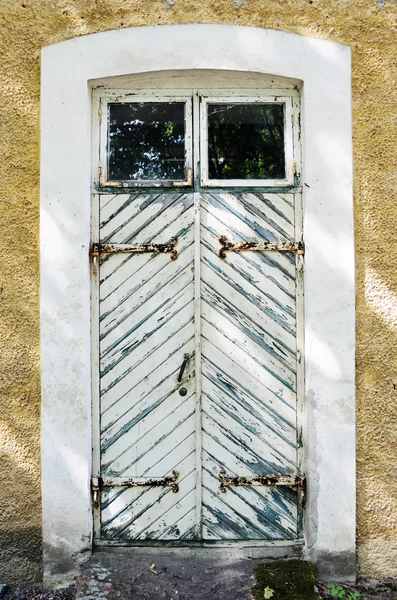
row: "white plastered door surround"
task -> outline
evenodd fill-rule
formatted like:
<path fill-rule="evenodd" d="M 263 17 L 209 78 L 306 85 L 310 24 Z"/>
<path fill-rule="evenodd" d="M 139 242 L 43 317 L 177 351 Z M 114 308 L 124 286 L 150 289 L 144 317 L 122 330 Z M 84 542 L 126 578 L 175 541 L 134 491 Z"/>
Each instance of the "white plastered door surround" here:
<path fill-rule="evenodd" d="M 91 504 L 92 425 L 91 420 L 91 319 L 89 250 L 91 242 L 91 88 L 99 78 L 157 71 L 203 69 L 260 73 L 299 79 L 302 83 L 303 170 L 305 263 L 305 468 L 308 484 L 303 556 L 315 562 L 321 577 L 351 580 L 355 574 L 355 473 L 354 258 L 351 119 L 351 71 L 350 48 L 335 43 L 272 30 L 245 27 L 213 25 L 180 25 L 131 28 L 79 37 L 42 49 L 41 127 L 41 353 L 42 375 L 42 481 L 45 584 L 54 585 L 70 581 L 79 565 L 91 551 L 93 530 Z"/>

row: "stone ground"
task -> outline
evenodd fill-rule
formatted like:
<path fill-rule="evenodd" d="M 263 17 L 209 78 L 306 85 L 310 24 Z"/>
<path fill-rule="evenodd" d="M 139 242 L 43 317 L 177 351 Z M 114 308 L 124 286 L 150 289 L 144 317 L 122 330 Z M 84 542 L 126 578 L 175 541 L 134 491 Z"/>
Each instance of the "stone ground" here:
<path fill-rule="evenodd" d="M 1 600 L 235 600 L 252 600 L 251 589 L 256 582 L 252 572 L 255 565 L 263 563 L 263 559 L 245 559 L 223 555 L 216 559 L 204 555 L 190 556 L 176 556 L 172 553 L 165 555 L 153 550 L 149 552 L 135 549 L 133 557 L 127 552 L 97 552 L 85 566 L 75 586 L 55 591 L 47 591 L 37 588 L 22 588 L 6 589 L 5 593 L 0 593 Z M 397 580 L 359 579 L 356 586 L 344 585 L 345 593 L 344 600 L 352 600 L 349 592 L 360 592 L 359 600 L 397 600 Z M 321 598 L 328 600 L 332 598 L 337 600 L 323 584 L 317 583 L 317 590 Z"/>
<path fill-rule="evenodd" d="M 7 588 L 6 586 L 4 593 L 0 595 L 1 600 L 74 600 L 75 596 L 75 586 L 69 586 L 71 587 L 50 591 L 39 588 Z"/>
<path fill-rule="evenodd" d="M 183 555 L 176 558 L 175 554 L 165 554 L 160 551 L 147 553 L 143 550 L 137 553 L 135 549 L 133 559 L 129 553 L 113 553 L 102 552 L 95 554 L 85 568 L 77 582 L 76 600 L 92 600 L 96 599 L 111 600 L 121 599 L 158 600 L 252 600 L 250 591 L 255 582 L 252 570 L 254 565 L 262 561 L 258 560 L 224 557 L 215 559 L 201 556 Z"/>
<path fill-rule="evenodd" d="M 133 558 L 129 552 L 96 552 L 83 570 L 77 582 L 75 600 L 219 600 L 252 600 L 251 590 L 255 583 L 253 568 L 258 564 L 263 564 L 263 559 L 245 559 L 224 555 L 216 559 L 207 557 L 203 554 L 194 557 L 169 555 L 154 551 L 147 553 L 144 549 L 139 552 L 135 548 Z M 348 592 L 360 591 L 359 600 L 397 600 L 397 580 L 359 580 L 356 586 L 344 586 L 346 590 L 345 600 L 350 600 Z M 337 600 L 323 584 L 316 584 L 321 598 Z"/>

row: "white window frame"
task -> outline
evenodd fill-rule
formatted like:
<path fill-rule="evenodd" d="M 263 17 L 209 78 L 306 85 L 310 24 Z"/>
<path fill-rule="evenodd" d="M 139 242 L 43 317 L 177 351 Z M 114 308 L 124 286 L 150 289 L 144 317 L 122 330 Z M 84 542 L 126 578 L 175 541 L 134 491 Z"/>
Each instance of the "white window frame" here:
<path fill-rule="evenodd" d="M 232 97 L 218 96 L 213 95 L 206 97 L 201 97 L 200 108 L 200 146 L 201 168 L 201 186 L 206 187 L 276 187 L 294 186 L 294 181 L 295 171 L 293 135 L 293 119 L 292 95 L 298 95 L 296 91 L 289 96 L 278 96 L 275 94 L 271 96 L 246 96 L 240 95 Z M 284 149 L 286 172 L 286 179 L 210 179 L 208 176 L 209 171 L 208 158 L 208 104 L 220 104 L 225 103 L 242 104 L 282 104 L 285 106 L 284 117 Z"/>
<path fill-rule="evenodd" d="M 355 283 L 352 175 L 351 58 L 350 48 L 334 42 L 278 31 L 242 26 L 200 24 L 127 28 L 79 37 L 43 48 L 41 71 L 41 216 L 40 233 L 41 287 L 41 365 L 42 387 L 41 425 L 42 453 L 42 505 L 45 585 L 70 583 L 80 564 L 91 551 L 93 531 L 91 488 L 92 460 L 91 349 L 91 269 L 89 259 L 91 239 L 91 91 L 97 80 L 143 73 L 185 70 L 191 72 L 212 69 L 298 79 L 302 85 L 303 172 L 302 176 L 304 237 L 306 248 L 304 272 L 305 302 L 305 367 L 306 473 L 308 480 L 304 556 L 315 563 L 322 579 L 352 580 L 355 576 Z"/>
<path fill-rule="evenodd" d="M 188 96 L 167 96 L 155 95 L 155 91 L 142 95 L 138 95 L 126 92 L 110 92 L 102 92 L 98 99 L 98 111 L 101 116 L 99 136 L 100 141 L 99 150 L 98 181 L 101 188 L 123 187 L 127 188 L 142 187 L 183 187 L 192 185 L 192 159 L 193 151 L 192 147 L 193 143 L 192 118 L 192 98 Z M 108 114 L 108 107 L 109 103 L 151 103 L 185 103 L 185 170 L 186 178 L 182 180 L 149 180 L 145 179 L 139 180 L 108 180 L 108 127 L 109 123 Z M 95 94 L 94 99 L 99 95 Z"/>

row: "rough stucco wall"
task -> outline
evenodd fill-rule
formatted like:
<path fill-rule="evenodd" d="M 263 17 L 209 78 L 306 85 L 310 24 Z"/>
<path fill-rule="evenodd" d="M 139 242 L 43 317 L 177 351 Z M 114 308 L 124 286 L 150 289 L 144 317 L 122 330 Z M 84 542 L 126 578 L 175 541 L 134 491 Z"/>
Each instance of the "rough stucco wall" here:
<path fill-rule="evenodd" d="M 39 410 L 40 402 L 38 285 L 39 127 L 40 47 L 69 38 L 108 29 L 144 25 L 182 23 L 228 23 L 273 28 L 327 39 L 350 45 L 353 53 L 353 100 L 357 283 L 358 559 L 361 574 L 369 576 L 397 576 L 397 429 L 395 425 L 397 390 L 397 271 L 396 267 L 397 241 L 395 237 L 397 177 L 396 111 L 397 101 L 397 4 L 394 0 L 178 0 L 0 0 L 1 35 L 0 40 L 0 113 L 2 205 L 0 260 L 0 320 L 2 347 L 0 355 L 0 580 L 14 583 L 39 581 L 41 577 L 41 532 L 39 446 Z"/>

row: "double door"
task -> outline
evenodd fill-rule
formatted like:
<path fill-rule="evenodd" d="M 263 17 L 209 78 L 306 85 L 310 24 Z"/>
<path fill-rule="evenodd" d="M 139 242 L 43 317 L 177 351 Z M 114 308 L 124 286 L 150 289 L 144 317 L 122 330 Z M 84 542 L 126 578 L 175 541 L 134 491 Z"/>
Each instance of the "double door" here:
<path fill-rule="evenodd" d="M 97 266 L 97 291 L 99 363 L 98 387 L 100 431 L 97 451 L 96 506 L 96 535 L 103 540 L 122 543 L 153 541 L 296 540 L 301 534 L 303 484 L 298 416 L 299 398 L 299 342 L 302 257 L 300 190 L 269 190 L 264 186 L 250 186 L 249 176 L 241 186 L 210 184 L 209 149 L 205 166 L 193 157 L 189 166 L 186 138 L 191 134 L 200 145 L 200 131 L 194 130 L 195 114 L 184 107 L 184 155 L 171 156 L 166 147 L 162 176 L 173 176 L 178 185 L 159 185 L 151 180 L 137 185 L 109 185 L 112 165 L 108 157 L 106 179 L 96 188 L 94 205 L 98 211 L 98 243 L 92 247 Z M 112 156 L 111 115 L 108 110 L 106 152 Z M 216 178 L 229 158 L 225 150 L 225 158 L 211 169 Z M 152 178 L 157 164 L 149 171 Z"/>

